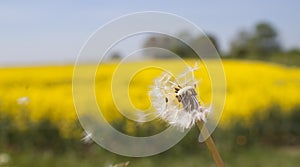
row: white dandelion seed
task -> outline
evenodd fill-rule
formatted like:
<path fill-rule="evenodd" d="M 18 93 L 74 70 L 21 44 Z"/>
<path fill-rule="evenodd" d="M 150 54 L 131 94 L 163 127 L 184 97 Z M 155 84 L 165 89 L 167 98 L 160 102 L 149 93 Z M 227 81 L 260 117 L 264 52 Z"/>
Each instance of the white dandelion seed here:
<path fill-rule="evenodd" d="M 137 110 L 135 114 L 136 116 L 136 121 L 139 122 L 146 122 L 146 117 L 147 115 L 143 112 L 139 110 Z"/>
<path fill-rule="evenodd" d="M 140 110 L 137 110 L 135 113 L 135 121 L 137 121 L 139 123 L 143 123 L 153 119 L 157 116 L 156 115 L 152 113 L 148 113 Z"/>
<path fill-rule="evenodd" d="M 17 103 L 20 105 L 27 105 L 29 102 L 29 98 L 25 96 L 23 97 L 21 97 L 17 99 Z"/>
<path fill-rule="evenodd" d="M 109 165 L 109 167 L 127 167 L 128 166 L 130 162 L 128 161 L 126 162 L 125 162 L 113 165 Z"/>
<path fill-rule="evenodd" d="M 194 76 L 194 71 L 199 68 L 195 65 L 195 67 L 190 67 L 183 73 L 176 78 L 172 77 L 169 73 L 165 73 L 159 78 L 154 81 L 154 85 L 150 93 L 152 104 L 156 110 L 158 117 L 170 124 L 172 126 L 176 126 L 182 130 L 191 128 L 194 125 L 199 121 L 206 122 L 208 113 L 209 113 L 210 109 L 200 105 L 200 103 L 197 98 L 197 94 L 195 90 L 196 86 L 198 83 Z"/>
<path fill-rule="evenodd" d="M 0 153 L 0 166 L 3 165 L 7 164 L 10 160 L 10 155 L 6 153 Z"/>
<path fill-rule="evenodd" d="M 83 133 L 85 133 L 85 135 L 81 140 L 83 143 L 88 144 L 92 143 L 92 134 L 93 136 L 92 132 L 87 131 Z"/>

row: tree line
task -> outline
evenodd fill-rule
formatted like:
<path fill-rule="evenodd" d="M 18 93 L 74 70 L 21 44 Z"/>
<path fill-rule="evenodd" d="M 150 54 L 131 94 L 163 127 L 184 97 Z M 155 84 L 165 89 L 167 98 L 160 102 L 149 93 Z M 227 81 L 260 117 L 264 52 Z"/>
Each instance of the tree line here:
<path fill-rule="evenodd" d="M 274 55 L 278 57 L 278 55 L 287 54 L 297 55 L 298 58 L 300 54 L 299 49 L 293 49 L 288 51 L 284 51 L 280 42 L 279 37 L 279 33 L 273 25 L 267 22 L 260 22 L 255 25 L 250 31 L 242 30 L 237 33 L 233 39 L 230 44 L 229 53 L 222 53 L 219 47 L 219 43 L 217 39 L 214 35 L 210 34 L 203 36 L 193 36 L 186 32 L 181 32 L 178 36 L 185 36 L 185 39 L 188 39 L 190 44 L 194 46 L 200 47 L 200 49 L 205 49 L 208 39 L 214 46 L 221 56 L 225 58 L 243 58 L 254 59 L 271 60 L 274 56 Z M 179 40 L 169 36 L 156 34 L 158 35 L 153 35 L 146 39 L 143 44 L 143 48 L 152 47 L 156 47 L 165 49 L 170 51 L 183 58 L 192 58 L 197 57 L 197 54 L 186 44 Z M 167 56 L 162 54 L 152 53 L 150 56 L 157 58 L 171 58 L 171 56 Z"/>

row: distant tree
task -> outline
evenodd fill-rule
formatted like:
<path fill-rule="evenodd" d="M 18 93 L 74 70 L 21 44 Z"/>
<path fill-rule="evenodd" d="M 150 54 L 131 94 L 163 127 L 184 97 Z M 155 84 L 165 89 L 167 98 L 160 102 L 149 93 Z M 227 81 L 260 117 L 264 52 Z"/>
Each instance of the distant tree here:
<path fill-rule="evenodd" d="M 261 55 L 269 55 L 280 51 L 281 49 L 281 47 L 277 39 L 277 36 L 278 34 L 274 27 L 271 24 L 263 22 L 257 24 L 255 29 L 255 33 L 253 39 L 254 48 L 257 53 Z"/>
<path fill-rule="evenodd" d="M 219 43 L 216 37 L 217 36 L 211 35 L 213 34 L 208 34 L 207 36 L 208 38 L 214 46 L 216 48 L 217 52 L 221 53 Z"/>
<path fill-rule="evenodd" d="M 281 47 L 279 42 L 277 38 L 278 34 L 274 27 L 271 24 L 263 22 L 257 24 L 252 32 L 248 32 L 244 30 L 238 33 L 236 38 L 231 42 L 231 46 L 230 51 L 231 56 L 240 58 L 251 57 L 263 59 L 266 59 L 269 55 L 280 52 L 281 51 Z"/>
<path fill-rule="evenodd" d="M 147 38 L 144 43 L 143 46 L 144 48 L 149 47 L 154 47 L 158 46 L 159 40 L 160 40 L 158 36 L 152 36 L 148 38 Z"/>
<path fill-rule="evenodd" d="M 194 44 L 199 46 L 199 47 L 204 49 L 206 47 L 211 47 L 211 43 L 214 46 L 218 53 L 219 52 L 220 54 L 219 44 L 217 39 L 214 35 L 210 34 L 205 35 L 207 36 L 202 35 L 197 37 L 194 40 L 193 38 L 193 42 Z"/>
<path fill-rule="evenodd" d="M 188 32 L 184 31 L 177 35 L 188 41 L 183 42 L 179 39 L 163 35 L 158 35 L 152 36 L 147 39 L 146 40 L 143 45 L 144 48 L 151 47 L 156 47 L 166 49 L 183 58 L 194 58 L 198 57 L 197 55 L 191 47 L 186 43 L 184 42 L 187 42 L 193 45 L 194 46 L 204 50 L 208 48 L 211 48 L 211 44 L 213 44 L 217 50 L 219 50 L 219 46 L 217 40 L 213 35 L 203 36 L 199 36 L 195 38 L 192 38 L 192 37 Z M 158 58 L 172 58 L 172 56 L 168 55 L 162 55 L 159 53 L 155 51 L 151 53 L 151 56 Z M 149 54 L 149 50 L 147 53 Z"/>
<path fill-rule="evenodd" d="M 187 44 L 183 42 L 178 40 L 178 42 L 176 44 L 171 50 L 173 52 L 177 55 L 183 58 L 195 58 L 197 56 L 191 47 Z"/>
<path fill-rule="evenodd" d="M 122 58 L 121 54 L 118 52 L 114 52 L 110 55 L 110 59 L 113 60 L 118 60 Z"/>
<path fill-rule="evenodd" d="M 231 43 L 230 55 L 233 57 L 242 58 L 244 58 L 251 53 L 250 52 L 249 42 L 251 38 L 250 34 L 246 31 L 244 30 L 240 30 L 242 31 L 238 32 L 237 36 Z"/>
<path fill-rule="evenodd" d="M 165 49 L 172 52 L 177 55 L 181 57 L 185 57 L 189 54 L 188 51 L 188 46 L 179 40 L 175 38 L 169 36 L 163 35 L 156 35 L 149 37 L 144 43 L 143 48 L 154 47 Z M 162 52 L 160 52 L 154 49 L 155 50 L 151 51 L 147 50 L 147 54 L 151 54 L 149 56 L 155 57 L 156 58 L 169 58 L 173 57 L 169 54 L 162 54 Z"/>
<path fill-rule="evenodd" d="M 183 58 L 196 58 L 197 56 L 195 52 L 193 50 L 189 45 L 190 44 L 184 43 L 186 42 L 190 43 L 193 42 L 194 38 L 193 37 L 190 33 L 191 32 L 185 31 L 183 31 L 179 33 L 178 36 L 180 39 L 176 39 L 176 42 L 174 46 L 171 51 L 172 51 L 178 55 L 179 56 Z M 187 40 L 185 41 L 181 41 L 181 39 Z"/>
<path fill-rule="evenodd" d="M 172 51 L 171 50 L 176 47 L 176 39 L 174 39 L 168 36 L 164 35 L 153 35 L 146 39 L 143 45 L 143 48 L 155 47 L 164 49 Z M 148 49 L 146 54 L 151 54 L 145 56 L 151 56 L 157 58 L 168 58 L 171 56 L 169 55 L 162 55 L 161 53 L 154 49 L 153 51 L 149 51 Z"/>

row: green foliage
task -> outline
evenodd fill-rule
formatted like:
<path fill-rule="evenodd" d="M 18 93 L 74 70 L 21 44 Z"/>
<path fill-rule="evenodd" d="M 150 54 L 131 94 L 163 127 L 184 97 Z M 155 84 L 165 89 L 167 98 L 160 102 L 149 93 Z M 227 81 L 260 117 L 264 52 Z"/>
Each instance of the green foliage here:
<path fill-rule="evenodd" d="M 279 146 L 300 145 L 300 106 L 294 108 L 292 112 L 287 114 L 280 111 L 275 107 L 271 109 L 263 115 L 255 114 L 251 117 L 251 124 L 246 125 L 237 118 L 236 121 L 231 128 L 227 129 L 221 128 L 217 128 L 213 135 L 221 146 L 229 150 L 237 150 L 242 147 L 249 147 L 258 143 L 265 145 Z M 26 148 L 33 148 L 39 150 L 51 150 L 57 152 L 63 152 L 71 148 L 71 149 L 79 150 L 84 145 L 80 143 L 81 136 L 65 139 L 59 132 L 59 127 L 54 126 L 49 120 L 43 120 L 38 123 L 29 125 L 27 129 L 19 129 L 15 127 L 9 117 L 2 117 L 0 121 L 1 128 L 0 145 L 3 148 L 22 150 Z M 135 123 L 126 120 L 113 123 L 113 126 L 122 132 L 134 136 L 147 136 L 157 134 L 168 126 L 159 122 L 153 123 L 136 125 Z M 199 132 L 197 128 L 192 128 L 188 134 L 176 147 L 175 153 L 181 152 L 190 153 L 196 152 L 202 148 L 203 146 L 197 144 Z M 78 124 L 73 128 L 80 129 L 80 125 Z M 128 129 L 133 129 L 133 131 L 128 131 Z M 127 128 L 131 126 L 134 128 Z"/>
<path fill-rule="evenodd" d="M 219 45 L 217 40 L 216 37 L 210 34 L 206 36 L 200 35 L 202 36 L 190 37 L 192 36 L 187 33 L 189 32 L 181 32 L 179 36 L 183 36 L 183 39 L 187 40 L 186 43 L 185 43 L 179 39 L 176 39 L 172 37 L 164 35 L 155 35 L 151 36 L 147 39 L 145 41 L 143 45 L 144 48 L 151 47 L 155 47 L 162 48 L 168 50 L 172 52 L 178 56 L 184 58 L 199 58 L 199 57 L 191 47 L 196 48 L 206 53 L 209 48 L 215 47 L 216 51 L 220 52 L 219 51 Z M 147 53 L 147 56 L 151 56 L 157 58 L 174 58 L 174 56 L 160 53 L 161 52 L 155 52 L 155 51 L 151 53 Z M 214 54 L 216 53 L 211 53 Z"/>
<path fill-rule="evenodd" d="M 300 106 L 294 108 L 292 113 L 284 113 L 278 110 L 279 107 L 274 106 L 274 107 L 263 113 L 267 113 L 263 115 L 257 113 L 250 117 L 251 123 L 246 125 L 237 118 L 233 126 L 229 129 L 225 129 L 219 128 L 214 133 L 218 139 L 223 141 L 221 144 L 226 146 L 229 149 L 236 150 L 242 147 L 249 147 L 254 145 L 259 144 L 270 146 L 283 146 L 300 145 Z"/>
<path fill-rule="evenodd" d="M 1 117 L 0 122 L 1 131 L 0 132 L 0 148 L 3 148 L 15 150 L 33 149 L 40 150 L 50 150 L 56 152 L 64 152 L 71 147 L 76 150 L 80 144 L 78 138 L 65 138 L 60 134 L 59 127 L 55 126 L 51 121 L 46 119 L 42 120 L 37 123 L 32 123 L 27 120 L 27 128 L 21 129 L 13 124 L 14 120 L 10 117 Z M 74 129 L 75 130 L 80 128 L 78 122 Z"/>
<path fill-rule="evenodd" d="M 237 35 L 235 39 L 232 41 L 230 50 L 230 54 L 232 57 L 241 58 L 258 58 L 264 60 L 268 59 L 269 56 L 273 54 L 278 53 L 281 51 L 281 46 L 277 38 L 278 34 L 274 27 L 271 24 L 264 22 L 260 23 L 258 23 L 252 31 L 248 32 L 244 30 L 240 31 Z"/>
<path fill-rule="evenodd" d="M 197 166 L 200 164 L 204 166 L 210 166 L 214 164 L 204 143 L 197 142 L 199 131 L 196 127 L 191 129 L 187 136 L 175 146 L 166 152 L 150 157 L 137 159 L 119 156 L 104 150 L 96 144 L 83 144 L 77 136 L 72 139 L 65 139 L 59 133 L 59 128 L 52 125 L 50 121 L 44 120 L 37 124 L 31 124 L 28 129 L 22 130 L 16 129 L 9 117 L 2 116 L 0 122 L 1 127 L 0 146 L 1 150 L 7 153 L 12 157 L 7 165 L 18 166 L 73 166 L 77 167 L 90 166 L 106 166 L 113 164 L 129 161 L 131 166 Z M 283 166 L 294 166 L 298 164 L 300 153 L 298 148 L 300 144 L 300 106 L 294 108 L 292 113 L 283 113 L 278 110 L 278 107 L 274 106 L 264 115 L 255 114 L 251 117 L 252 123 L 248 125 L 236 119 L 235 125 L 228 129 L 218 128 L 214 131 L 213 136 L 219 149 L 225 161 L 228 166 Z M 152 133 L 157 132 L 149 125 L 144 127 L 140 127 L 136 133 L 132 133 L 133 136 L 146 136 L 147 133 Z M 123 121 L 115 122 L 114 126 L 127 134 L 126 127 L 129 122 L 125 120 Z M 81 128 L 78 124 L 76 128 Z M 181 161 L 183 157 L 186 161 Z"/>
<path fill-rule="evenodd" d="M 289 66 L 300 66 L 300 51 L 298 50 L 293 50 L 283 53 L 278 53 L 271 56 L 270 55 L 269 61 L 277 63 L 282 64 Z"/>

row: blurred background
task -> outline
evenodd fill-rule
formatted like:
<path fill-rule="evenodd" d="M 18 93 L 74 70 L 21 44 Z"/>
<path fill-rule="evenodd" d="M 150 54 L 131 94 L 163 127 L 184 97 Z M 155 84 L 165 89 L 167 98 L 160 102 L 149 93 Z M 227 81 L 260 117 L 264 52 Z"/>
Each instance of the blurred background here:
<path fill-rule="evenodd" d="M 166 152 L 146 158 L 132 158 L 120 156 L 106 151 L 88 139 L 77 118 L 72 97 L 72 83 L 73 67 L 77 56 L 84 43 L 95 30 L 113 19 L 132 12 L 151 11 L 170 12 L 181 16 L 201 27 L 222 57 L 227 83 L 227 91 L 225 107 L 221 120 L 213 135 L 216 143 L 227 166 L 297 166 L 300 162 L 300 26 L 298 19 L 300 15 L 300 2 L 291 0 L 283 2 L 275 1 L 260 1 L 242 2 L 233 0 L 224 2 L 178 1 L 152 1 L 148 2 L 136 1 L 127 2 L 75 1 L 6 1 L 0 2 L 0 147 L 0 166 L 107 166 L 130 161 L 129 166 L 215 166 L 205 145 L 197 142 L 199 131 L 194 127 L 181 142 Z M 96 75 L 96 92 L 103 94 L 98 97 L 98 103 L 102 105 L 104 114 L 111 124 L 120 131 L 135 136 L 146 136 L 155 134 L 164 126 L 158 120 L 144 126 L 120 117 L 112 99 L 110 90 L 104 87 L 110 85 L 112 76 L 117 64 L 132 50 L 148 47 L 159 47 L 172 51 L 192 64 L 197 60 L 197 56 L 190 47 L 168 36 L 149 34 L 128 42 L 124 41 L 110 51 L 106 57 L 103 72 Z M 130 82 L 129 97 L 135 108 L 142 110 L 150 106 L 148 91 L 153 79 L 159 75 L 160 71 L 148 71 L 143 74 L 138 75 Z M 132 58 L 128 68 L 152 61 L 176 67 L 180 63 L 171 56 L 147 52 Z M 178 28 L 175 33 L 182 36 L 195 46 L 203 47 L 206 36 L 196 36 L 188 30 Z M 205 78 L 201 86 L 204 103 L 210 97 L 206 74 L 199 73 L 199 78 Z M 122 81 L 118 87 L 123 88 Z"/>

